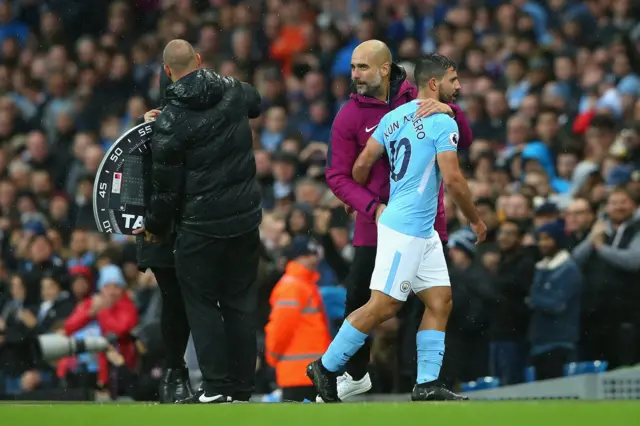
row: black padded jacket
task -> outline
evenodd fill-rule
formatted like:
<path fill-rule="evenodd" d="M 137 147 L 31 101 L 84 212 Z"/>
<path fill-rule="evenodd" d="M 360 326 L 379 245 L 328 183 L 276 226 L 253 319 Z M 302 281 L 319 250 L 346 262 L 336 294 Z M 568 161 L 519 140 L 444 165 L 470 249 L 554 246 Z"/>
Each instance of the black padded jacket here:
<path fill-rule="evenodd" d="M 258 227 L 262 217 L 260 192 L 255 179 L 256 169 L 252 148 L 253 143 L 249 120 L 259 116 L 261 99 L 256 89 L 233 78 L 221 76 L 209 69 L 198 69 L 168 86 L 165 96 L 166 105 L 155 121 L 151 145 L 152 157 L 152 190 L 145 218 L 145 228 L 155 235 L 164 236 L 171 232 L 174 221 L 179 230 L 217 238 L 228 238 L 244 234 Z"/>

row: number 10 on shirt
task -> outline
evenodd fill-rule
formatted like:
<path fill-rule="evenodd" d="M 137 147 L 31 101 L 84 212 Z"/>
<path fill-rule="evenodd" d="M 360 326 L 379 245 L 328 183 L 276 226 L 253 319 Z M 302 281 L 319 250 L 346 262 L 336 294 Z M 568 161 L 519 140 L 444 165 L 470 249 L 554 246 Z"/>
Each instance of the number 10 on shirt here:
<path fill-rule="evenodd" d="M 391 166 L 391 179 L 396 182 L 402 180 L 406 173 L 408 168 L 411 156 L 411 144 L 409 138 L 403 138 L 399 140 L 394 140 L 390 142 Z M 396 173 L 396 168 L 401 148 L 404 152 L 400 169 Z"/>

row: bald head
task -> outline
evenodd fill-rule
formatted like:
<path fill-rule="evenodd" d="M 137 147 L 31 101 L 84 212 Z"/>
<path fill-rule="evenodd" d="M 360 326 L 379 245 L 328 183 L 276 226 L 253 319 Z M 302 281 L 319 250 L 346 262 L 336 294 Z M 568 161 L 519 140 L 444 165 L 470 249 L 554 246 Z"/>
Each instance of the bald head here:
<path fill-rule="evenodd" d="M 173 81 L 195 70 L 199 67 L 199 56 L 191 44 L 185 40 L 179 39 L 175 39 L 167 44 L 163 52 L 163 60 L 166 68 L 170 69 L 167 73 Z"/>
<path fill-rule="evenodd" d="M 392 59 L 391 51 L 384 42 L 377 40 L 368 40 L 357 46 L 353 53 L 353 56 L 367 58 L 371 65 L 380 66 L 385 63 L 391 63 Z"/>
<path fill-rule="evenodd" d="M 378 40 L 368 40 L 357 46 L 352 55 L 351 62 L 351 74 L 353 82 L 355 83 L 358 94 L 365 96 L 372 97 L 385 101 L 387 100 L 392 61 L 391 52 L 386 44 Z"/>

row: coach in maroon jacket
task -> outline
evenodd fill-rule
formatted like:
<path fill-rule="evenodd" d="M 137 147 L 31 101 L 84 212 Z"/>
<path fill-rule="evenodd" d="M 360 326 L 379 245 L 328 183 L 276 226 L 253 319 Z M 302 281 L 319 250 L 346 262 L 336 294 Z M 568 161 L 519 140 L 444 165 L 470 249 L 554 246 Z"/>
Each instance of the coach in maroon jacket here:
<path fill-rule="evenodd" d="M 352 79 L 357 91 L 340 111 L 333 124 L 326 169 L 327 182 L 333 193 L 351 209 L 357 211 L 354 240 L 355 253 L 351 270 L 346 280 L 347 296 L 345 316 L 364 305 L 368 301 L 370 294 L 369 285 L 375 262 L 377 239 L 376 217 L 380 207 L 389 201 L 390 167 L 387 158 L 380 159 L 372 168 L 369 182 L 363 187 L 352 179 L 352 166 L 382 117 L 391 110 L 417 98 L 418 89 L 406 80 L 406 72 L 394 63 L 388 76 L 382 77 L 379 70 L 386 60 L 386 56 L 370 48 L 371 40 L 357 47 L 352 56 Z M 349 361 L 346 372 L 338 381 L 338 397 L 343 400 L 371 389 L 371 381 L 367 371 L 370 354 L 370 345 L 368 341 Z M 458 125 L 460 137 L 459 148 L 469 147 L 472 140 L 471 130 L 465 116 L 456 105 L 424 103 L 418 111 L 418 116 L 425 116 L 438 112 L 446 113 L 454 117 Z M 442 187 L 435 227 L 443 243 L 447 243 L 446 222 Z"/>

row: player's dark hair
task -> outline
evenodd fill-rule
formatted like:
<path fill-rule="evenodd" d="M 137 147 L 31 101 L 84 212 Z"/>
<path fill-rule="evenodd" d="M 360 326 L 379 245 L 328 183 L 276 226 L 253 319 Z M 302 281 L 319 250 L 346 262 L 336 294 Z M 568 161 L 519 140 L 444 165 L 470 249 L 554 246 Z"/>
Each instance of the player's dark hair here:
<path fill-rule="evenodd" d="M 446 73 L 450 68 L 457 69 L 457 64 L 453 61 L 445 56 L 436 54 L 428 54 L 419 59 L 414 70 L 414 77 L 418 87 L 424 87 L 431 78 L 435 78 L 437 80 L 441 80 Z"/>

